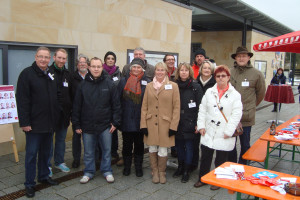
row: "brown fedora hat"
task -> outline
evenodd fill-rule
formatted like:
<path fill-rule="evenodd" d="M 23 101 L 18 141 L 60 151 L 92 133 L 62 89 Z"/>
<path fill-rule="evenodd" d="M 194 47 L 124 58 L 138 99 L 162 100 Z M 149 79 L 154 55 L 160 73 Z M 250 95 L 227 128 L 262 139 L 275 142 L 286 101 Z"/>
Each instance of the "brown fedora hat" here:
<path fill-rule="evenodd" d="M 231 56 L 234 60 L 236 56 L 238 54 L 248 54 L 250 57 L 250 59 L 253 55 L 253 53 L 249 52 L 247 48 L 243 46 L 241 46 L 237 48 L 236 53 L 231 55 Z"/>

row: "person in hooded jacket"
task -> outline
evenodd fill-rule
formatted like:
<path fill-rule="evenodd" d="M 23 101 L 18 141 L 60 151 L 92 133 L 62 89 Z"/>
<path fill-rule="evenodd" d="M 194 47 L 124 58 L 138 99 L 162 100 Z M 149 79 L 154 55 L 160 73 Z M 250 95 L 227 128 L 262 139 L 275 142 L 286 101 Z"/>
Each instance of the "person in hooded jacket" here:
<path fill-rule="evenodd" d="M 143 176 L 142 165 L 143 161 L 144 149 L 143 134 L 140 130 L 141 109 L 143 97 L 147 83 L 151 82 L 145 75 L 144 71 L 145 65 L 142 59 L 138 58 L 134 58 L 131 63 L 130 68 L 130 72 L 127 76 L 122 78 L 118 86 L 118 89 L 120 97 L 122 110 L 122 121 L 120 129 L 121 129 L 123 138 L 123 147 L 122 151 L 124 162 L 124 166 L 123 175 L 127 176 L 131 173 L 132 155 L 132 151 L 134 148 L 134 161 L 136 176 L 139 177 Z"/>
<path fill-rule="evenodd" d="M 277 71 L 277 72 L 273 78 L 272 77 L 271 84 L 274 85 L 286 84 L 286 77 L 284 75 L 282 67 L 281 69 L 280 67 Z M 274 107 L 272 111 L 273 112 L 277 112 L 277 103 L 274 103 Z M 281 108 L 281 102 L 279 105 L 279 112 Z"/>
<path fill-rule="evenodd" d="M 202 87 L 201 89 L 200 85 L 193 81 L 193 70 L 191 66 L 187 63 L 180 63 L 176 70 L 175 77 L 176 83 L 178 84 L 180 95 L 180 102 L 181 104 L 180 119 L 178 127 L 178 132 L 175 136 L 175 146 L 177 151 L 178 159 L 178 168 L 172 177 L 179 177 L 181 174 L 182 176 L 181 182 L 186 183 L 189 179 L 189 171 L 192 163 L 194 147 L 194 141 L 196 137 L 197 129 L 197 121 L 199 105 L 200 105 L 203 94 Z"/>
<path fill-rule="evenodd" d="M 95 154 L 96 142 L 98 141 L 101 146 L 102 152 L 102 157 L 100 170 L 108 183 L 114 182 L 111 165 L 111 146 L 112 134 L 120 124 L 121 120 L 121 108 L 117 89 L 109 78 L 103 74 L 103 68 L 101 59 L 95 57 L 91 59 L 89 69 L 90 73 L 87 74 L 85 79 L 78 87 L 74 100 L 72 118 L 73 126 L 77 134 L 82 134 L 84 149 L 84 165 L 85 163 L 84 176 L 81 178 L 80 183 L 88 183 L 94 176 L 96 171 L 95 160 Z"/>

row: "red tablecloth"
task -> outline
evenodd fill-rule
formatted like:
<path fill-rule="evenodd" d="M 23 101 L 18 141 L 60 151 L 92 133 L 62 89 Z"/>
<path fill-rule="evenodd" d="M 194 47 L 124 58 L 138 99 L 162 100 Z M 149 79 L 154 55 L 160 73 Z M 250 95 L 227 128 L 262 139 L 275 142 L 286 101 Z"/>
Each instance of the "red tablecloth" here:
<path fill-rule="evenodd" d="M 280 103 L 295 103 L 294 98 L 293 92 L 291 86 L 285 85 L 269 85 L 267 89 L 267 91 L 264 100 L 269 102 Z"/>

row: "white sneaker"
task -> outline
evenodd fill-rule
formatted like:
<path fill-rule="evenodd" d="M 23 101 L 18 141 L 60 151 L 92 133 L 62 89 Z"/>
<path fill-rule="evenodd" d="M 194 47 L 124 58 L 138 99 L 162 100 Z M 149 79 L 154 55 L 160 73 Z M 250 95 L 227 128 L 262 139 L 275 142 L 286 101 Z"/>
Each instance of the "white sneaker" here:
<path fill-rule="evenodd" d="M 108 175 L 105 177 L 107 182 L 109 183 L 113 183 L 114 182 L 114 178 L 112 174 L 111 174 L 109 175 Z"/>
<path fill-rule="evenodd" d="M 83 176 L 80 180 L 81 185 L 82 184 L 86 184 L 85 183 L 89 182 L 90 178 L 91 177 L 85 176 Z"/>
<path fill-rule="evenodd" d="M 52 177 L 53 175 L 52 168 L 50 166 L 49 169 L 49 175 L 47 176 Z"/>

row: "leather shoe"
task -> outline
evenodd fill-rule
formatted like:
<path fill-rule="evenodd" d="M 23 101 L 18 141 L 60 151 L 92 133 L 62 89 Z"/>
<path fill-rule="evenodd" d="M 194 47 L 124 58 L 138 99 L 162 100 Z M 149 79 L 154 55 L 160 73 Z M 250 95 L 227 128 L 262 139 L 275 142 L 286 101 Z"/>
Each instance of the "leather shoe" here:
<path fill-rule="evenodd" d="M 58 182 L 57 182 L 53 180 L 49 177 L 48 179 L 40 180 L 39 181 L 40 183 L 50 185 L 58 185 Z"/>
<path fill-rule="evenodd" d="M 80 161 L 78 160 L 74 160 L 72 163 L 72 168 L 78 168 L 80 165 Z"/>
<path fill-rule="evenodd" d="M 207 184 L 200 182 L 202 181 L 199 181 L 195 183 L 194 186 L 196 188 L 202 187 L 203 186 Z"/>
<path fill-rule="evenodd" d="M 217 190 L 221 188 L 217 186 L 213 186 L 213 184 L 210 188 L 210 190 Z"/>
<path fill-rule="evenodd" d="M 31 198 L 35 196 L 35 191 L 34 187 L 25 187 L 26 192 L 26 196 L 29 198 Z"/>

